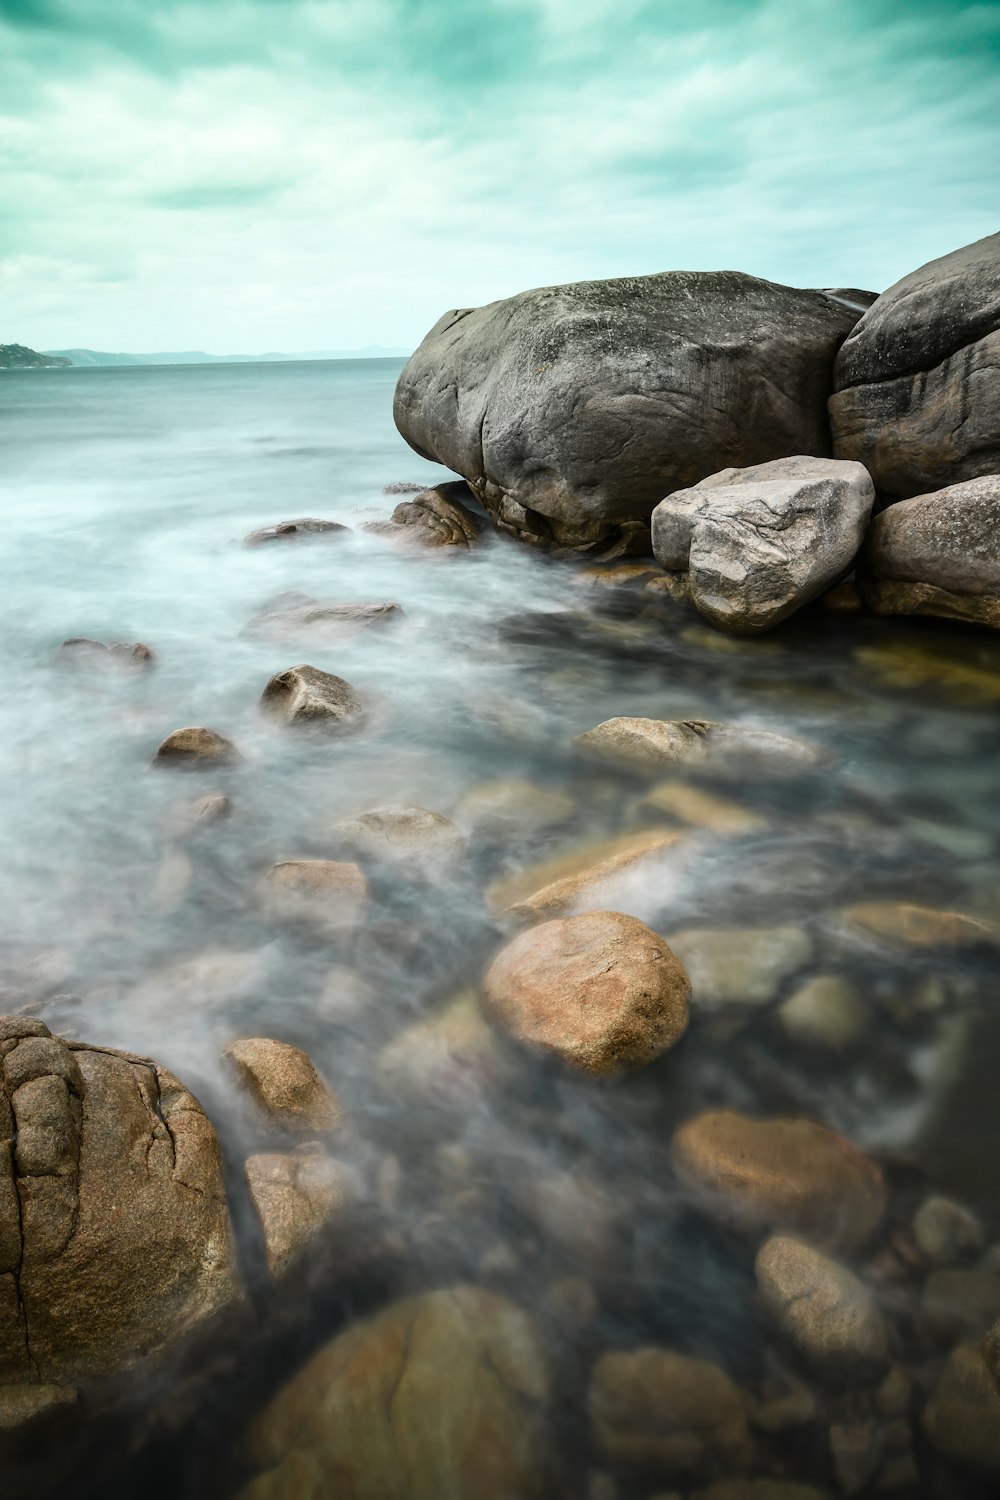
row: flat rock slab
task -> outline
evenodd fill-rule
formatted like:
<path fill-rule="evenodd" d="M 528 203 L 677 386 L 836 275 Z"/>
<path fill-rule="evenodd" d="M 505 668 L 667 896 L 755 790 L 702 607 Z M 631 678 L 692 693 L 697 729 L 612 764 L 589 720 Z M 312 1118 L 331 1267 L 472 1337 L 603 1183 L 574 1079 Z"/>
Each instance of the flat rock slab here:
<path fill-rule="evenodd" d="M 250 637 L 275 640 L 306 639 L 317 642 L 342 644 L 373 628 L 398 623 L 405 615 L 400 605 L 390 602 L 341 602 L 316 599 L 296 591 L 289 591 L 270 601 L 249 620 L 242 633 Z"/>
<path fill-rule="evenodd" d="M 251 547 L 278 541 L 288 541 L 305 538 L 326 537 L 349 532 L 350 528 L 343 524 L 316 518 L 297 518 L 253 531 L 244 538 L 244 545 Z"/>

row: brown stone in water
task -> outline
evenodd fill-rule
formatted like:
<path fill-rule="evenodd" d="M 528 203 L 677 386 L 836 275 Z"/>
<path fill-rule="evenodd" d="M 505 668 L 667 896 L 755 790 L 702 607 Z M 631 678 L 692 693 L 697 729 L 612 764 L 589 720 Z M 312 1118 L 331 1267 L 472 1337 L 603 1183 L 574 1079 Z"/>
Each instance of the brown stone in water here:
<path fill-rule="evenodd" d="M 160 745 L 153 762 L 153 766 L 165 766 L 202 769 L 238 762 L 241 758 L 233 743 L 217 732 L 206 727 L 188 727 L 173 731 Z"/>
<path fill-rule="evenodd" d="M 276 674 L 268 681 L 260 701 L 265 710 L 289 724 L 315 724 L 327 729 L 350 730 L 359 727 L 366 717 L 365 710 L 351 685 L 342 678 L 304 664 Z"/>
<path fill-rule="evenodd" d="M 903 946 L 918 949 L 940 947 L 946 948 L 967 947 L 985 943 L 996 944 L 1000 933 L 997 927 L 961 913 L 939 910 L 902 902 L 874 901 L 843 908 L 839 915 L 841 923 L 851 932 Z"/>
<path fill-rule="evenodd" d="M 302 924 L 323 933 L 335 934 L 359 927 L 367 914 L 370 898 L 369 883 L 357 864 L 327 860 L 291 860 L 278 863 L 269 871 L 261 885 L 261 898 L 266 913 L 275 920 Z"/>
<path fill-rule="evenodd" d="M 350 528 L 340 523 L 314 518 L 298 518 L 253 531 L 244 538 L 244 545 L 251 547 L 274 541 L 283 541 L 319 535 L 326 535 L 349 532 Z"/>
<path fill-rule="evenodd" d="M 242 1084 L 271 1122 L 286 1129 L 302 1132 L 327 1132 L 339 1128 L 343 1122 L 343 1113 L 340 1103 L 320 1075 L 308 1055 L 297 1047 L 270 1038 L 248 1038 L 232 1042 L 224 1050 L 224 1054 L 235 1066 Z"/>
<path fill-rule="evenodd" d="M 606 1078 L 646 1065 L 678 1042 L 687 1028 L 690 988 L 686 973 L 663 939 L 637 919 L 615 912 L 599 911 L 541 924 L 518 936 L 499 953 L 483 980 L 483 1002 L 488 1015 L 519 1041 L 557 1057 L 583 1072 Z"/>
<path fill-rule="evenodd" d="M 575 846 L 539 863 L 493 882 L 486 891 L 487 903 L 492 915 L 509 914 L 536 919 L 560 915 L 590 888 L 628 869 L 648 856 L 652 859 L 679 842 L 681 835 L 661 827 L 633 831 L 612 838 Z"/>
<path fill-rule="evenodd" d="M 349 1212 L 356 1189 L 354 1177 L 349 1169 L 323 1151 L 305 1151 L 295 1154 L 261 1154 L 248 1157 L 245 1167 L 248 1189 L 262 1228 L 268 1271 L 277 1280 L 301 1264 L 310 1251 L 318 1250 L 317 1238 L 336 1230 Z"/>

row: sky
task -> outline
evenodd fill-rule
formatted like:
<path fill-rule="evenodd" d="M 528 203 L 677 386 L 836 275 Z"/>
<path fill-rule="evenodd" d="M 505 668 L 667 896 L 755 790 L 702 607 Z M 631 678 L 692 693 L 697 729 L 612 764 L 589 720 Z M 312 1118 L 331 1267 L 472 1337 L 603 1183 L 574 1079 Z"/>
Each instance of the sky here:
<path fill-rule="evenodd" d="M 968 5 L 958 0 L 0 0 L 0 342 L 113 350 L 199 349 L 230 354 L 416 344 L 441 313 L 552 283 L 677 269 L 737 269 L 796 285 L 885 287 L 924 261 L 1000 228 L 1000 0 Z"/>

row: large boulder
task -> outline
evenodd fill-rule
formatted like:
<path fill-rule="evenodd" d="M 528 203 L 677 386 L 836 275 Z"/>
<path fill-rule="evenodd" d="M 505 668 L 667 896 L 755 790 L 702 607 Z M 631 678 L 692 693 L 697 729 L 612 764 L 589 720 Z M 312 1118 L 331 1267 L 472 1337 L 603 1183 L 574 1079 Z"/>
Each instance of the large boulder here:
<path fill-rule="evenodd" d="M 919 495 L 886 508 L 873 522 L 857 567 L 858 584 L 865 602 L 879 614 L 912 614 L 941 616 L 1000 628 L 1000 473 L 952 485 L 935 493 Z"/>
<path fill-rule="evenodd" d="M 663 499 L 652 514 L 652 548 L 663 569 L 686 575 L 688 594 L 695 607 L 715 625 L 738 634 L 757 634 L 774 626 L 820 594 L 850 568 L 863 541 L 875 498 L 871 477 L 860 464 L 815 457 L 788 457 L 742 469 L 728 468 Z"/>
<path fill-rule="evenodd" d="M 551 1493 L 543 1417 L 549 1391 L 548 1361 L 529 1317 L 506 1300 L 470 1286 L 431 1292 L 396 1304 L 334 1338 L 292 1380 L 251 1427 L 243 1455 L 256 1476 L 242 1492 L 241 1500 L 304 1500 L 304 1496 L 341 1495 L 360 1500 L 542 1500 Z"/>
<path fill-rule="evenodd" d="M 235 1303 L 240 1295 L 217 1136 L 198 1103 L 173 1076 L 148 1059 L 53 1037 L 41 1021 L 25 1018 L 0 1019 L 0 1382 L 76 1383 L 153 1365 L 172 1355 L 186 1338 Z"/>
<path fill-rule="evenodd" d="M 828 455 L 831 451 L 826 409 L 836 351 L 862 311 L 856 300 L 831 293 L 793 289 L 734 272 L 673 273 L 541 288 L 479 308 L 450 311 L 440 319 L 405 366 L 397 386 L 393 413 L 399 430 L 415 450 L 463 475 L 500 530 L 540 546 L 582 549 L 643 543 L 650 513 L 661 498 L 729 465 L 740 467 L 794 454 Z"/>
<path fill-rule="evenodd" d="M 836 357 L 834 394 L 829 405 L 835 456 L 862 462 L 871 472 L 878 489 L 896 497 L 907 497 L 1000 471 L 1000 232 L 926 264 L 885 291 L 859 321 Z"/>

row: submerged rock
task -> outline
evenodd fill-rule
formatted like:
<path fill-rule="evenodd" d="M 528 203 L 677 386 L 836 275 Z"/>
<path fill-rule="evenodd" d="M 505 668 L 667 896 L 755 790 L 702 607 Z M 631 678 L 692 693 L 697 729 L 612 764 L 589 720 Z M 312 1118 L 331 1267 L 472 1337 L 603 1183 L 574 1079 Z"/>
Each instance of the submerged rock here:
<path fill-rule="evenodd" d="M 339 1101 L 329 1088 L 306 1053 L 297 1047 L 270 1038 L 248 1038 L 232 1042 L 224 1049 L 224 1056 L 233 1063 L 243 1086 L 270 1122 L 285 1129 L 301 1132 L 330 1132 L 343 1124 L 343 1111 Z"/>
<path fill-rule="evenodd" d="M 784 981 L 801 969 L 810 960 L 813 950 L 812 940 L 801 927 L 789 925 L 775 928 L 725 929 L 688 929 L 668 935 L 668 942 L 688 972 L 691 982 L 696 1012 L 727 1006 L 754 1007 L 767 1005 L 776 998 Z"/>
<path fill-rule="evenodd" d="M 875 496 L 871 477 L 860 464 L 813 457 L 789 457 L 743 469 L 723 469 L 688 489 L 677 490 L 661 501 L 652 514 L 653 552 L 663 569 L 687 574 L 687 594 L 694 606 L 718 627 L 739 634 L 754 634 L 768 630 L 823 592 L 850 568 L 865 536 Z"/>
<path fill-rule="evenodd" d="M 318 1248 L 317 1241 L 345 1227 L 358 1194 L 358 1182 L 350 1169 L 321 1150 L 307 1149 L 293 1154 L 264 1153 L 248 1157 L 245 1166 L 246 1183 L 261 1226 L 268 1270 L 275 1281 L 300 1268 L 304 1259 Z"/>
<path fill-rule="evenodd" d="M 240 1299 L 218 1140 L 199 1104 L 172 1075 L 148 1059 L 53 1037 L 39 1020 L 5 1018 L 0 1029 L 0 1382 L 76 1383 L 157 1365 Z"/>
<path fill-rule="evenodd" d="M 794 453 L 829 453 L 826 404 L 835 352 L 861 310 L 823 292 L 797 290 L 736 273 L 673 273 L 541 288 L 479 308 L 447 312 L 431 330 L 399 376 L 394 405 L 395 424 L 412 447 L 463 475 L 500 530 L 543 547 L 648 551 L 648 518 L 661 497 L 730 465 L 750 465 Z"/>
<path fill-rule="evenodd" d="M 630 1352 L 612 1351 L 601 1356 L 594 1368 L 587 1400 L 593 1435 L 598 1448 L 608 1459 L 650 1469 L 670 1477 L 740 1472 L 749 1466 L 752 1451 L 745 1397 L 722 1369 L 706 1360 L 691 1358 L 666 1349 L 648 1348 Z"/>
<path fill-rule="evenodd" d="M 720 837 L 741 837 L 766 830 L 769 825 L 767 819 L 738 802 L 723 798 L 690 785 L 682 780 L 671 779 L 661 782 L 644 795 L 638 809 L 644 814 L 660 813 L 678 822 Z"/>
<path fill-rule="evenodd" d="M 483 982 L 483 1002 L 488 1015 L 521 1042 L 556 1057 L 585 1073 L 605 1078 L 646 1065 L 678 1042 L 687 1028 L 690 986 L 685 972 L 665 942 L 637 919 L 618 913 L 600 911 L 540 924 L 517 937 L 497 955 Z"/>
<path fill-rule="evenodd" d="M 666 856 L 683 847 L 683 835 L 662 830 L 655 831 L 646 830 L 609 842 L 620 847 L 572 873 L 550 881 L 502 909 L 501 916 L 512 922 L 535 922 L 590 910 L 601 910 L 612 906 L 628 909 L 635 898 L 642 903 L 647 882 L 657 872 Z"/>
<path fill-rule="evenodd" d="M 169 831 L 178 838 L 186 837 L 204 828 L 228 818 L 233 810 L 233 802 L 225 793 L 213 792 L 176 806 L 172 809 L 169 819 Z"/>
<path fill-rule="evenodd" d="M 856 987 L 849 981 L 837 975 L 824 974 L 814 976 L 802 985 L 779 1006 L 776 1017 L 789 1038 L 805 1047 L 837 1051 L 857 1046 L 869 1034 L 872 1019 L 871 1008 L 865 1003 Z"/>
<path fill-rule="evenodd" d="M 924 1434 L 936 1452 L 946 1459 L 988 1478 L 1000 1480 L 1000 1386 L 977 1348 L 962 1345 L 950 1355 L 924 1412 L 923 1421 Z"/>
<path fill-rule="evenodd" d="M 367 811 L 338 823 L 332 831 L 339 846 L 356 856 L 418 872 L 440 875 L 453 873 L 465 854 L 465 837 L 457 826 L 442 814 L 421 807 L 400 805 L 389 805 Z"/>
<path fill-rule="evenodd" d="M 314 518 L 300 518 L 294 520 L 286 521 L 253 531 L 245 537 L 244 544 L 251 547 L 274 541 L 284 541 L 313 536 L 349 532 L 350 528 L 340 523 Z"/>
<path fill-rule="evenodd" d="M 214 730 L 203 727 L 189 727 L 173 731 L 161 744 L 154 758 L 153 765 L 196 769 L 213 768 L 222 764 L 231 764 L 241 759 L 236 747 L 226 738 Z"/>
<path fill-rule="evenodd" d="M 801 1234 L 834 1251 L 858 1250 L 870 1240 L 886 1212 L 886 1188 L 880 1169 L 842 1136 L 808 1119 L 757 1119 L 728 1110 L 700 1114 L 677 1130 L 671 1148 L 676 1172 L 711 1214 L 750 1232 L 779 1229 Z"/>
<path fill-rule="evenodd" d="M 351 685 L 342 678 L 308 665 L 301 665 L 276 674 L 266 685 L 260 702 L 265 710 L 289 724 L 312 724 L 339 731 L 352 730 L 359 727 L 367 717 L 365 709 Z"/>
<path fill-rule="evenodd" d="M 930 615 L 963 620 L 1000 629 L 1000 474 L 995 473 L 899 502 L 882 511 L 871 526 L 858 566 L 858 581 L 866 604 L 878 614 Z"/>
<path fill-rule="evenodd" d="M 545 1411 L 549 1393 L 549 1374 L 543 1345 L 529 1318 L 509 1301 L 470 1285 L 427 1293 L 393 1305 L 332 1339 L 292 1380 L 251 1427 L 241 1456 L 257 1476 L 241 1493 L 240 1500 L 303 1500 L 305 1493 L 349 1495 L 355 1500 L 442 1500 L 446 1495 L 481 1500 L 544 1500 L 551 1494 Z"/>
<path fill-rule="evenodd" d="M 962 948 L 997 943 L 1000 932 L 997 927 L 961 913 L 927 908 L 908 903 L 889 901 L 871 901 L 844 908 L 837 915 L 838 928 L 846 937 L 878 942 L 911 949 Z"/>
<path fill-rule="evenodd" d="M 243 635 L 266 639 L 287 640 L 301 639 L 328 644 L 342 644 L 371 629 L 396 623 L 404 617 L 402 607 L 395 603 L 341 602 L 316 599 L 296 591 L 289 591 L 272 600 L 253 616 L 244 629 Z"/>
<path fill-rule="evenodd" d="M 789 1236 L 774 1236 L 759 1250 L 755 1265 L 757 1281 L 765 1305 L 817 1375 L 836 1381 L 870 1380 L 883 1374 L 889 1363 L 888 1331 L 870 1290 L 845 1267 L 799 1239 Z"/>
<path fill-rule="evenodd" d="M 131 643 L 121 642 L 106 643 L 88 638 L 69 638 L 62 643 L 57 653 L 59 660 L 75 665 L 124 669 L 143 669 L 152 666 L 156 660 L 154 652 L 146 645 L 140 642 Z"/>
<path fill-rule="evenodd" d="M 458 1105 L 467 1110 L 479 1106 L 485 1097 L 511 1080 L 514 1071 L 508 1049 L 482 1016 L 475 993 L 469 989 L 453 997 L 443 1007 L 413 1022 L 389 1042 L 379 1056 L 377 1071 L 379 1086 L 394 1100 L 421 1106 L 434 1117 L 440 1109 Z"/>
<path fill-rule="evenodd" d="M 313 929 L 320 935 L 335 935 L 352 931 L 361 925 L 368 913 L 370 898 L 369 882 L 356 864 L 325 860 L 294 860 L 277 863 L 268 873 L 261 885 L 261 900 L 266 914 L 274 920 L 299 924 Z"/>
<path fill-rule="evenodd" d="M 541 786 L 527 780 L 511 777 L 476 784 L 463 795 L 454 811 L 455 820 L 461 826 L 484 838 L 498 841 L 524 839 L 560 826 L 571 820 L 576 809 L 575 799 L 565 793 Z"/>
<path fill-rule="evenodd" d="M 561 914 L 581 894 L 587 895 L 601 883 L 643 861 L 647 855 L 654 857 L 677 843 L 677 835 L 659 828 L 635 830 L 612 838 L 576 845 L 556 855 L 492 882 L 486 891 L 487 904 L 495 917 L 509 912 L 516 914 L 523 908 L 526 917 Z M 551 902 L 555 904 L 553 910 L 547 910 Z"/>
<path fill-rule="evenodd" d="M 624 717 L 610 719 L 575 738 L 574 743 L 590 755 L 639 770 L 655 771 L 669 765 L 684 765 L 705 776 L 746 777 L 761 781 L 779 780 L 812 772 L 828 764 L 830 756 L 823 748 L 807 741 L 762 729 L 697 720 L 677 721 Z"/>
<path fill-rule="evenodd" d="M 997 472 L 1000 437 L 997 422 L 1000 337 L 1000 234 L 994 234 L 924 265 L 889 288 L 870 307 L 841 346 L 834 369 L 836 391 L 829 403 L 835 455 L 866 464 L 879 490 L 902 498 Z"/>

